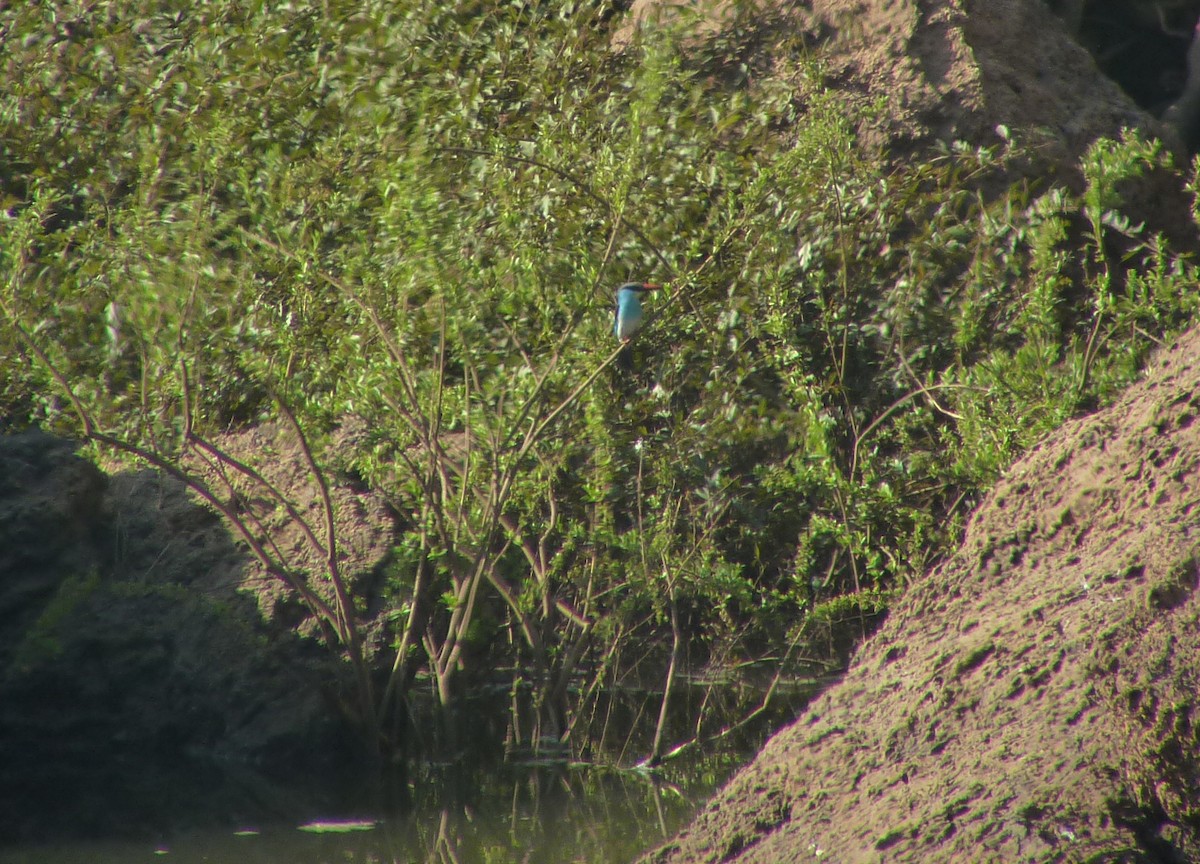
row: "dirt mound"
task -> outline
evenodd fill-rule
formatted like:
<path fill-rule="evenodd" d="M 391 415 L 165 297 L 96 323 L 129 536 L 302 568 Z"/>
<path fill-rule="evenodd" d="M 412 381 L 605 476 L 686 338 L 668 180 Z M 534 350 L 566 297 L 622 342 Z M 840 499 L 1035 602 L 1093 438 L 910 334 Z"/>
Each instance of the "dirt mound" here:
<path fill-rule="evenodd" d="M 921 146 L 933 141 L 967 140 L 976 145 L 999 141 L 995 127 L 1002 124 L 1035 139 L 1047 164 L 1068 164 L 1100 134 L 1113 134 L 1128 125 L 1160 130 L 1154 118 L 1139 108 L 1112 80 L 1100 73 L 1091 55 L 1041 0 L 987 0 L 983 2 L 882 3 L 875 0 L 814 0 L 811 13 L 823 43 L 830 82 L 844 90 L 861 91 L 865 105 L 885 94 L 889 99 L 866 143 Z"/>
<path fill-rule="evenodd" d="M 1200 606 L 1196 594 L 1200 532 L 1200 334 L 1195 331 L 1161 355 L 1145 381 L 1110 409 L 1069 424 L 1015 466 L 976 512 L 959 552 L 909 593 L 840 684 L 813 702 L 801 720 L 777 736 L 676 841 L 650 858 L 656 862 L 913 861 L 1200 860 L 1200 702 Z"/>
<path fill-rule="evenodd" d="M 657 0 L 633 0 L 626 24 L 614 33 L 614 47 L 627 47 L 636 21 L 683 18 L 700 38 L 731 29 L 760 32 L 757 44 L 768 53 L 776 43 L 766 32 L 800 34 L 819 57 L 826 83 L 860 108 L 857 114 L 870 118 L 860 131 L 864 146 L 903 154 L 935 142 L 968 141 L 976 145 L 1000 142 L 997 126 L 1004 125 L 1037 142 L 1041 166 L 1067 166 L 1099 136 L 1117 134 L 1123 127 L 1141 127 L 1160 135 L 1164 128 L 1099 68 L 1077 25 L 1065 21 L 1043 0 L 934 0 L 930 2 L 867 0 L 818 0 L 797 4 L 763 0 L 746 19 L 740 19 L 733 4 L 720 0 L 681 5 Z M 1187 45 L 1186 32 L 1172 55 L 1153 58 L 1170 68 L 1171 75 L 1152 73 L 1168 79 L 1166 95 L 1179 95 Z M 787 70 L 784 57 L 760 58 L 754 67 L 778 74 Z M 1095 48 L 1111 53 L 1107 44 Z"/>
<path fill-rule="evenodd" d="M 1006 136 L 1020 144 L 1022 157 L 1008 161 L 1008 180 L 1054 178 L 1080 188 L 1079 159 L 1099 137 L 1117 138 L 1130 128 L 1163 140 L 1181 165 L 1190 159 L 1183 140 L 1200 117 L 1177 117 L 1183 132 L 1159 119 L 1184 92 L 1192 27 L 1200 13 L 1200 0 L 1093 2 L 1078 0 L 819 0 L 796 4 L 764 0 L 749 11 L 723 0 L 681 5 L 657 0 L 633 0 L 626 25 L 615 32 L 613 43 L 620 50 L 629 44 L 636 21 L 684 18 L 700 39 L 722 32 L 749 52 L 737 60 L 755 76 L 794 78 L 811 74 L 811 57 L 818 57 L 823 81 L 853 109 L 860 146 L 895 160 L 927 156 L 933 148 L 966 141 L 973 147 L 1000 145 Z M 1185 248 L 1200 248 L 1190 217 L 1192 198 L 1174 172 L 1161 171 L 1142 179 L 1135 188 L 1124 189 L 1127 215 Z M 808 48 L 795 58 L 779 48 L 779 35 L 799 36 Z"/>
<path fill-rule="evenodd" d="M 327 603 L 334 603 L 334 591 L 328 579 L 324 548 L 314 545 L 327 542 L 323 494 L 299 440 L 285 424 L 265 423 L 257 426 L 229 431 L 216 437 L 212 443 L 230 458 L 250 467 L 264 482 L 251 482 L 228 466 L 196 458 L 187 465 L 221 496 L 236 487 L 249 526 L 255 527 L 274 548 L 280 561 L 297 573 L 310 574 L 307 583 Z M 345 477 L 325 477 L 334 514 L 338 568 L 350 591 L 368 607 L 367 616 L 375 615 L 379 599 L 376 584 L 391 549 L 395 527 L 394 520 L 382 496 Z M 264 617 L 293 629 L 305 637 L 322 638 L 322 629 L 297 592 L 250 555 L 244 554 L 241 569 L 233 576 L 237 590 L 255 599 Z M 362 434 L 360 423 L 351 422 L 331 433 L 334 452 L 349 452 L 352 437 Z M 218 574 L 210 580 L 214 589 L 230 586 L 228 574 Z M 204 570 L 185 560 L 182 566 L 196 578 L 205 579 Z M 287 513 L 280 501 L 290 502 L 296 517 Z"/>

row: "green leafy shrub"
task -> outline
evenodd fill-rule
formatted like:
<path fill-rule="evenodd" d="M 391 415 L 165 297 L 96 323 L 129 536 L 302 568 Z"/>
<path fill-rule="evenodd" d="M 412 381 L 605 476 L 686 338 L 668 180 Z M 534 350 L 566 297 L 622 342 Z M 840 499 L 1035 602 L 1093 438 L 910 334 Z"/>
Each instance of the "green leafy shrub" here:
<path fill-rule="evenodd" d="M 604 5 L 438 3 L 210 4 L 201 9 L 144 1 L 0 10 L 8 88 L 0 97 L 0 182 L 9 214 L 0 226 L 3 344 L 12 360 L 0 374 L 8 409 L 181 471 L 228 426 L 281 416 L 306 438 L 316 487 L 335 469 L 352 471 L 391 498 L 401 527 L 387 591 L 391 679 L 380 692 L 362 670 L 360 707 L 375 735 L 423 671 L 444 703 L 507 668 L 536 709 L 521 743 L 598 737 L 598 688 L 652 674 L 670 686 L 683 667 L 828 650 L 878 616 L 892 594 L 949 549 L 971 502 L 1022 449 L 1072 413 L 1101 402 L 1133 377 L 1151 344 L 1194 314 L 1194 268 L 1119 214 L 1118 183 L 1164 160 L 1147 141 L 1099 142 L 1083 163 L 1086 189 L 983 193 L 1004 176 L 1008 151 L 955 149 L 914 165 L 894 166 L 860 152 L 845 105 L 823 87 L 816 62 L 768 27 L 780 65 L 774 77 L 748 65 L 740 38 L 755 24 L 751 7 L 723 34 L 686 43 L 671 27 L 642 30 L 624 52 L 613 52 Z M 326 636 L 353 657 L 365 652 L 353 599 L 332 596 L 339 572 L 301 573 L 271 550 L 268 532 L 242 518 L 243 539 L 327 621 Z M 666 283 L 622 370 L 611 335 L 611 288 L 632 277 Z M 358 423 L 353 450 L 330 450 L 331 429 Z M 234 486 L 208 499 L 239 519 Z M 337 538 L 312 533 L 314 548 L 332 560 Z"/>

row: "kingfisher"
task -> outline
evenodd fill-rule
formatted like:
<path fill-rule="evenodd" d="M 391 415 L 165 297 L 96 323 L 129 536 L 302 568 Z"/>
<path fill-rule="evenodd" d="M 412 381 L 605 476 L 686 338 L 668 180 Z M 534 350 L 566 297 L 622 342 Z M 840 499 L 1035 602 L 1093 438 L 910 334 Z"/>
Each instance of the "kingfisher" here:
<path fill-rule="evenodd" d="M 644 314 L 641 301 L 646 291 L 659 289 L 658 285 L 646 282 L 627 282 L 617 289 L 614 323 L 614 334 L 623 343 L 627 343 L 642 325 L 644 320 Z"/>

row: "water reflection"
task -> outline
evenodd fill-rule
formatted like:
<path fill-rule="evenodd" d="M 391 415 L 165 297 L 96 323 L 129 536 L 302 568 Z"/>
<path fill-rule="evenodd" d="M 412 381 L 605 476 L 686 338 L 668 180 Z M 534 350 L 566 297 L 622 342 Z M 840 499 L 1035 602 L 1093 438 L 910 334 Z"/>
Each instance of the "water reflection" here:
<path fill-rule="evenodd" d="M 514 732 L 514 722 L 530 713 L 510 704 L 512 686 L 478 695 L 442 724 L 429 722 L 433 711 L 415 712 L 410 735 L 414 753 L 424 754 L 385 776 L 347 760 L 322 768 L 322 754 L 295 761 L 288 775 L 266 778 L 243 764 L 176 753 L 142 753 L 136 749 L 55 758 L 54 752 L 27 753 L 24 773 L 1 772 L 0 802 L 0 864 L 136 864 L 140 862 L 205 862 L 209 864 L 532 864 L 624 864 L 672 836 L 731 773 L 814 692 L 816 682 L 798 678 L 776 688 L 771 710 L 751 710 L 763 699 L 764 687 L 745 682 L 686 681 L 681 684 L 666 731 L 669 742 L 685 741 L 699 729 L 693 717 L 712 716 L 721 750 L 671 761 L 654 771 L 626 768 L 648 753 L 662 692 L 629 686 L 611 687 L 597 703 L 597 721 L 586 728 L 581 749 Z M 299 830 L 313 821 L 327 823 L 324 830 Z M 430 753 L 453 754 L 431 762 Z M 582 755 L 598 762 L 573 762 Z"/>
<path fill-rule="evenodd" d="M 488 779 L 464 766 L 427 766 L 428 775 L 408 782 L 413 807 L 402 815 L 356 809 L 330 813 L 323 824 L 303 831 L 298 824 L 241 824 L 147 840 L 35 845 L 0 849 L 0 864 L 137 864 L 141 862 L 206 862 L 212 864 L 381 864 L 432 862 L 439 864 L 544 864 L 626 862 L 672 835 L 735 766 L 727 759 L 709 759 L 707 763 L 669 769 L 656 774 L 579 765 L 514 765 Z"/>

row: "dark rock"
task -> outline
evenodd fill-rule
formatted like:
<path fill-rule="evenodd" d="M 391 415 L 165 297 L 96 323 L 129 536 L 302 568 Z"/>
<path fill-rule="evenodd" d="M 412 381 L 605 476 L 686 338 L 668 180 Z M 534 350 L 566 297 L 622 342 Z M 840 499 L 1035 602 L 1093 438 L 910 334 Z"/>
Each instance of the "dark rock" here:
<path fill-rule="evenodd" d="M 262 620 L 255 598 L 240 593 L 239 577 L 247 567 L 246 557 L 215 517 L 188 498 L 181 484 L 146 471 L 108 477 L 74 452 L 74 444 L 37 431 L 0 438 L 0 836 L 6 838 L 145 832 L 239 814 L 293 811 L 300 803 L 264 777 L 304 788 L 355 761 L 358 747 L 325 696 L 340 678 L 335 657 L 326 649 Z"/>

